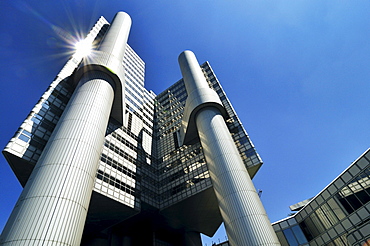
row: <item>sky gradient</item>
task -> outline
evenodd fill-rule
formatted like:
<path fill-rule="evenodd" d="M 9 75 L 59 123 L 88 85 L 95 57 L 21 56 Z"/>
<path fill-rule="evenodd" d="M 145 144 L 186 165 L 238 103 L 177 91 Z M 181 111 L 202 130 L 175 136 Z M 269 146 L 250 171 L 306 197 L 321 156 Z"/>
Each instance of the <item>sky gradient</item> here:
<path fill-rule="evenodd" d="M 126 11 L 131 17 L 133 22 L 128 43 L 146 63 L 146 87 L 158 94 L 182 77 L 176 58 L 183 50 L 190 49 L 195 53 L 199 62 L 209 61 L 262 159 L 264 164 L 254 179 L 256 188 L 262 190 L 262 201 L 272 222 L 282 219 L 290 213 L 289 206 L 317 194 L 369 147 L 370 131 L 370 118 L 367 108 L 370 104 L 370 2 L 362 0 L 354 1 L 301 1 L 279 0 L 274 1 L 220 0 L 184 1 L 147 0 L 137 1 L 94 0 L 64 1 L 6 0 L 0 2 L 0 43 L 1 83 L 0 98 L 1 128 L 0 147 L 3 148 L 67 60 L 72 49 L 71 44 L 88 32 L 101 15 L 110 22 L 117 11 Z M 1 231 L 21 191 L 21 187 L 4 158 L 0 156 L 0 229 Z M 204 239 L 204 244 L 210 246 L 212 241 L 224 241 L 226 235 L 222 232 L 213 239 Z"/>

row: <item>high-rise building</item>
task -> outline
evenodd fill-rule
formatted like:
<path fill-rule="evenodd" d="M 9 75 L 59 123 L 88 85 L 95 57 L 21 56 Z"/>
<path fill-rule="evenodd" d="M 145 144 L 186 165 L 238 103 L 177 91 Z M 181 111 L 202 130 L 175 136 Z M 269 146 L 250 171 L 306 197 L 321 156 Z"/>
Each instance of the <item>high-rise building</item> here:
<path fill-rule="evenodd" d="M 83 41 L 82 47 L 92 46 L 90 54 L 79 50 L 69 59 L 5 148 L 3 153 L 24 189 L 5 227 L 0 240 L 1 245 L 30 245 L 43 243 L 47 245 L 169 245 L 201 245 L 200 233 L 212 236 L 223 221 L 232 245 L 280 245 L 276 235 L 269 221 L 251 180 L 262 164 L 261 160 L 208 62 L 199 65 L 192 51 L 185 51 L 178 57 L 183 78 L 158 95 L 144 88 L 144 76 L 145 64 L 127 43 L 131 22 L 130 16 L 120 11 L 110 25 L 102 16 Z"/>

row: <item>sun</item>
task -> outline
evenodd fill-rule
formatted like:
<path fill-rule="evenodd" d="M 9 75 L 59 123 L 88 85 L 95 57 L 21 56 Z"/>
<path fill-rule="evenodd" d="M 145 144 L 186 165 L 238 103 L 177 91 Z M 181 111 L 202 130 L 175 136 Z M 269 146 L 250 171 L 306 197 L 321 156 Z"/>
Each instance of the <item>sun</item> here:
<path fill-rule="evenodd" d="M 81 40 L 74 44 L 76 52 L 76 54 L 79 54 L 84 57 L 88 56 L 92 51 L 92 44 L 89 42 L 85 40 Z"/>

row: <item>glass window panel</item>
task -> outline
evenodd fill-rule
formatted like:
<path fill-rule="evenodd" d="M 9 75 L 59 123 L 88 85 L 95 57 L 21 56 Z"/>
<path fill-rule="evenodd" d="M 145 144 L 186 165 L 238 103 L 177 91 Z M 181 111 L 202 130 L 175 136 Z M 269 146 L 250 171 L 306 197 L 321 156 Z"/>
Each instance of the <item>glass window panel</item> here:
<path fill-rule="evenodd" d="M 307 224 L 303 221 L 299 224 L 299 225 L 303 233 L 309 242 L 310 241 L 314 238 L 314 237 L 308 228 Z"/>
<path fill-rule="evenodd" d="M 306 208 L 303 208 L 300 212 L 300 213 L 302 216 L 302 218 L 304 218 L 308 215 L 307 214 Z"/>
<path fill-rule="evenodd" d="M 365 224 L 367 225 L 362 226 L 362 228 L 360 228 L 360 232 L 362 233 L 363 237 L 367 237 L 366 238 L 370 235 L 370 223 Z M 369 241 L 370 243 L 370 239 L 369 237 Z"/>
<path fill-rule="evenodd" d="M 307 243 L 307 240 L 303 233 L 301 229 L 298 225 L 292 227 L 292 230 L 295 236 L 299 243 L 299 244 L 303 244 Z"/>
<path fill-rule="evenodd" d="M 300 223 L 302 230 L 303 231 L 306 237 L 309 241 L 321 234 L 320 233 L 316 227 L 316 226 L 308 216 L 301 224 Z"/>
<path fill-rule="evenodd" d="M 289 219 L 287 221 L 290 226 L 292 226 L 296 224 L 297 224 L 295 219 L 293 218 Z"/>
<path fill-rule="evenodd" d="M 326 233 L 325 233 L 321 236 L 325 243 L 328 243 L 330 240 L 329 235 Z"/>
<path fill-rule="evenodd" d="M 35 124 L 39 124 L 40 122 L 40 120 L 34 117 L 31 118 L 31 119 Z"/>
<path fill-rule="evenodd" d="M 281 228 L 283 229 L 288 227 L 288 225 L 287 221 L 282 221 L 280 224 Z"/>
<path fill-rule="evenodd" d="M 365 204 L 370 201 L 370 197 L 369 192 L 370 192 L 370 188 L 366 190 L 362 190 L 356 193 L 357 198 L 361 201 L 362 204 Z"/>
<path fill-rule="evenodd" d="M 317 201 L 316 203 L 316 199 L 311 201 L 311 206 L 314 211 L 318 206 Z"/>
<path fill-rule="evenodd" d="M 310 241 L 310 243 L 306 245 L 311 246 L 322 246 L 320 245 L 316 245 L 318 244 L 314 241 Z"/>
<path fill-rule="evenodd" d="M 280 228 L 279 223 L 276 224 L 275 225 L 274 223 L 273 228 L 275 231 L 280 230 Z"/>
<path fill-rule="evenodd" d="M 350 245 L 354 245 L 356 241 L 356 237 L 355 239 L 354 235 L 350 234 L 347 236 L 347 239 L 350 244 Z"/>
<path fill-rule="evenodd" d="M 326 190 L 322 193 L 322 195 L 325 201 L 326 200 L 330 197 L 330 196 L 329 192 Z"/>
<path fill-rule="evenodd" d="M 316 198 L 316 200 L 319 205 L 323 203 L 324 201 L 323 197 L 320 195 Z"/>
<path fill-rule="evenodd" d="M 27 151 L 24 153 L 24 157 L 25 156 L 29 158 L 31 158 L 33 153 L 29 151 Z"/>
<path fill-rule="evenodd" d="M 282 246 L 289 246 L 289 245 L 283 233 L 280 231 L 281 232 L 277 232 L 276 234 Z"/>
<path fill-rule="evenodd" d="M 31 140 L 30 139 L 29 137 L 22 134 L 20 134 L 19 136 L 19 140 L 20 139 L 25 142 L 27 143 Z"/>
<path fill-rule="evenodd" d="M 368 168 L 364 170 L 362 175 L 364 176 L 362 177 L 370 177 L 370 165 Z"/>
<path fill-rule="evenodd" d="M 349 217 L 350 220 L 354 225 L 359 223 L 361 220 L 357 214 L 355 213 L 353 214 Z"/>
<path fill-rule="evenodd" d="M 352 194 L 346 197 L 348 203 L 352 206 L 353 210 L 355 210 L 359 209 L 362 205 L 361 201 L 359 199 L 356 194 Z"/>
<path fill-rule="evenodd" d="M 358 176 L 358 182 L 362 187 L 362 189 L 367 191 L 370 195 L 370 189 L 369 191 L 370 185 L 370 177 L 365 173 L 364 173 Z"/>
<path fill-rule="evenodd" d="M 326 216 L 326 211 L 324 211 L 320 208 L 318 208 L 315 212 L 317 216 L 317 217 L 322 223 L 325 228 L 326 229 L 330 228 L 332 226 L 330 222 Z"/>
<path fill-rule="evenodd" d="M 297 246 L 299 245 L 294 235 L 292 230 L 290 228 L 286 228 L 288 229 L 283 230 L 283 232 L 290 246 Z"/>
<path fill-rule="evenodd" d="M 319 237 L 315 239 L 317 244 L 321 246 L 325 244 L 324 243 L 321 237 Z"/>
<path fill-rule="evenodd" d="M 339 220 L 341 220 L 345 218 L 346 216 L 345 212 L 337 201 L 332 198 L 328 200 L 327 203 L 330 207 L 333 212 L 333 215 L 338 217 Z"/>
<path fill-rule="evenodd" d="M 319 233 L 321 233 L 325 232 L 325 229 L 320 221 L 320 220 L 315 213 L 314 213 L 310 215 L 310 217 L 314 225 L 317 229 Z"/>
<path fill-rule="evenodd" d="M 27 136 L 31 137 L 31 133 L 25 130 L 23 130 L 23 134 Z"/>
<path fill-rule="evenodd" d="M 358 240 L 362 239 L 362 236 L 359 231 L 354 231 L 353 233 L 354 237 Z"/>
<path fill-rule="evenodd" d="M 360 169 L 355 165 L 353 165 L 349 170 L 350 173 L 354 176 L 356 176 L 360 171 Z"/>
<path fill-rule="evenodd" d="M 309 214 L 313 211 L 311 206 L 309 205 L 308 204 L 305 208 L 305 209 L 307 213 L 308 214 Z"/>
<path fill-rule="evenodd" d="M 334 185 L 335 184 L 338 189 L 340 189 L 344 184 L 344 182 L 339 178 L 335 181 Z"/>
<path fill-rule="evenodd" d="M 338 218 L 336 217 L 335 213 L 330 207 L 328 204 L 323 204 L 321 207 L 321 208 L 323 212 L 326 216 L 327 218 L 333 225 L 337 223 L 338 222 Z"/>
<path fill-rule="evenodd" d="M 366 167 L 369 163 L 365 158 L 361 158 L 357 163 L 358 166 L 362 169 Z M 367 155 L 370 157 L 370 151 Z"/>
<path fill-rule="evenodd" d="M 328 230 L 328 233 L 331 238 L 335 238 L 337 235 L 336 230 L 335 232 L 334 228 L 330 228 L 332 229 Z"/>
<path fill-rule="evenodd" d="M 334 185 L 330 185 L 327 189 L 331 194 L 335 194 L 337 191 L 336 187 Z"/>
<path fill-rule="evenodd" d="M 368 212 L 365 208 L 366 207 L 363 207 L 357 211 L 357 213 L 362 220 L 364 220 L 368 218 L 369 217 L 369 213 Z"/>
<path fill-rule="evenodd" d="M 351 214 L 354 210 L 350 204 L 347 200 L 346 198 L 340 198 L 342 197 L 338 194 L 337 196 L 339 201 L 348 214 Z"/>
<path fill-rule="evenodd" d="M 344 243 L 341 238 L 338 238 L 334 240 L 335 245 L 338 246 L 347 246 L 347 243 Z"/>
<path fill-rule="evenodd" d="M 302 221 L 302 217 L 301 213 L 297 213 L 299 214 L 296 214 L 295 218 L 297 222 L 301 222 Z"/>
<path fill-rule="evenodd" d="M 341 178 L 345 181 L 344 182 L 348 183 L 347 182 L 353 177 L 347 172 L 343 173 L 345 174 L 342 174 Z"/>
<path fill-rule="evenodd" d="M 336 225 L 334 229 L 336 230 L 337 234 L 340 234 L 344 232 L 344 229 L 342 225 L 341 224 L 337 224 L 339 225 Z"/>
<path fill-rule="evenodd" d="M 352 228 L 352 225 L 350 221 L 348 220 L 350 219 L 346 219 L 341 222 L 343 226 L 345 229 L 346 230 L 350 230 L 348 229 Z"/>

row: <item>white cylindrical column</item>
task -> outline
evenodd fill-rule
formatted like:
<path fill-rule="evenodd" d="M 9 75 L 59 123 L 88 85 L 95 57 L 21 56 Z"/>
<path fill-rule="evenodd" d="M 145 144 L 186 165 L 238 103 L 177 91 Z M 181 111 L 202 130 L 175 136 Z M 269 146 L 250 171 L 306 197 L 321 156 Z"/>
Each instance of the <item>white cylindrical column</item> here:
<path fill-rule="evenodd" d="M 115 16 L 109 28 L 108 32 L 100 45 L 99 50 L 106 53 L 111 55 L 117 57 L 120 62 L 123 58 L 124 57 L 126 45 L 128 38 L 131 25 L 131 18 L 127 13 L 123 12 L 118 12 Z"/>
<path fill-rule="evenodd" d="M 244 245 L 255 246 L 260 245 L 271 246 L 280 244 L 265 211 L 244 164 L 227 127 L 219 108 L 216 107 L 217 104 L 201 104 L 195 108 L 198 108 L 195 117 L 196 126 L 207 164 L 215 193 L 218 200 L 218 204 L 223 218 L 230 245 L 235 246 Z M 206 92 L 206 88 L 210 89 L 194 54 L 190 51 L 186 51 L 179 55 L 179 62 L 187 92 L 193 95 L 199 94 L 199 99 Z"/>
<path fill-rule="evenodd" d="M 93 188 L 96 173 L 115 94 L 115 88 L 120 87 L 123 82 L 118 80 L 115 72 L 121 68 L 131 21 L 130 17 L 126 13 L 118 12 L 102 44 L 100 52 L 104 54 L 105 63 L 92 66 L 85 65 L 87 69 L 81 68 L 82 73 L 79 77 L 76 88 L 34 169 L 6 225 L 0 238 L 0 245 L 61 245 L 80 245 L 88 208 Z M 110 67 L 103 65 L 108 63 Z"/>
<path fill-rule="evenodd" d="M 216 195 L 218 199 L 219 206 L 229 240 L 231 246 L 246 245 L 280 245 L 262 204 L 242 160 L 223 118 L 218 110 L 214 108 L 204 108 L 198 114 L 196 118 L 196 122 L 201 143 L 205 156 Z"/>
<path fill-rule="evenodd" d="M 193 94 L 191 93 L 196 93 L 201 89 L 210 89 L 201 69 L 195 55 L 192 51 L 188 50 L 186 50 L 180 54 L 178 59 L 181 71 L 186 89 L 188 95 Z"/>
<path fill-rule="evenodd" d="M 95 72 L 84 76 L 76 89 L 48 143 L 34 169 L 13 211 L 3 232 L 1 240 L 2 245 L 79 245 L 81 239 L 101 151 L 103 144 L 114 95 L 114 91 L 110 83 L 110 77 L 101 72 Z"/>

